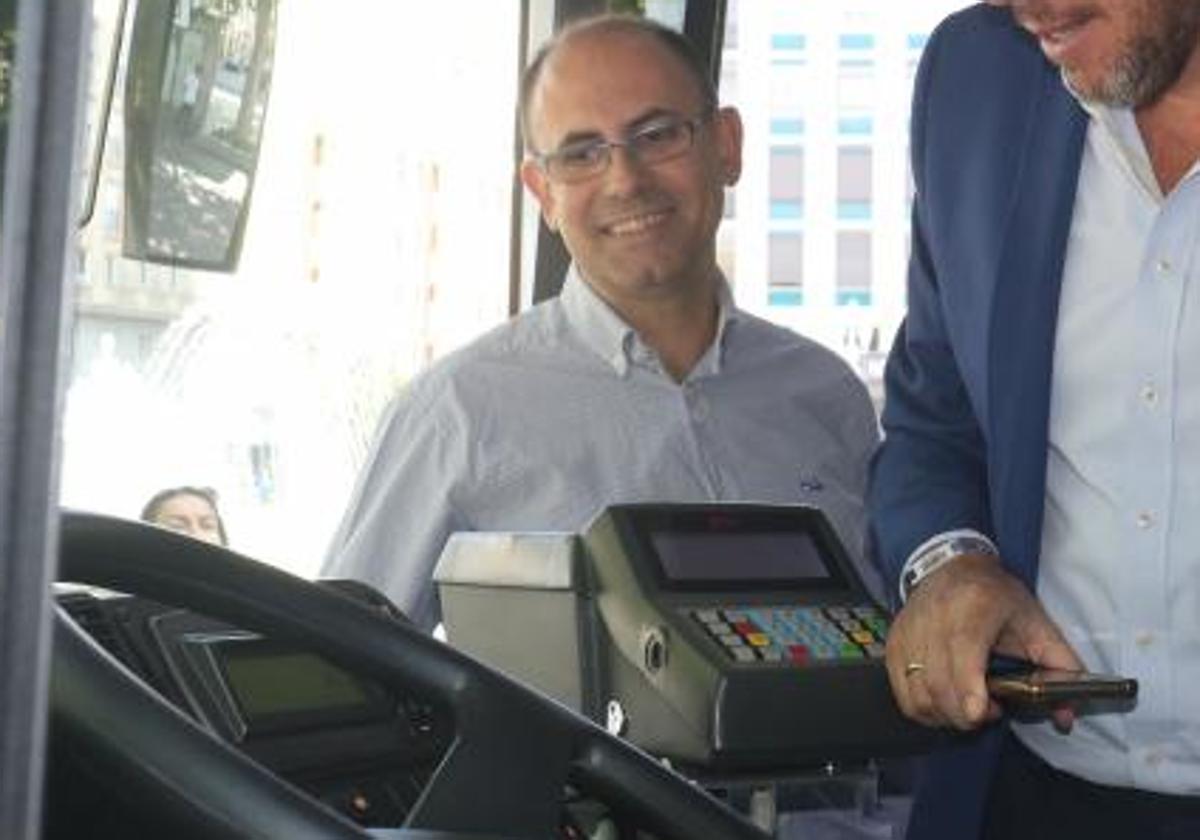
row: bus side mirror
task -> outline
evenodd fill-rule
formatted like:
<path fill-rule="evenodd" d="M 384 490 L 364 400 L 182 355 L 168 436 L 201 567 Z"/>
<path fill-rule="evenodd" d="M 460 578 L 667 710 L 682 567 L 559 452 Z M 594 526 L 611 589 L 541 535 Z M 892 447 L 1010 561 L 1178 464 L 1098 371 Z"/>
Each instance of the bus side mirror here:
<path fill-rule="evenodd" d="M 125 225 L 123 251 L 126 257 L 157 263 L 219 271 L 233 271 L 238 263 L 257 164 L 273 69 L 277 0 L 140 0 L 133 24 L 125 93 Z"/>

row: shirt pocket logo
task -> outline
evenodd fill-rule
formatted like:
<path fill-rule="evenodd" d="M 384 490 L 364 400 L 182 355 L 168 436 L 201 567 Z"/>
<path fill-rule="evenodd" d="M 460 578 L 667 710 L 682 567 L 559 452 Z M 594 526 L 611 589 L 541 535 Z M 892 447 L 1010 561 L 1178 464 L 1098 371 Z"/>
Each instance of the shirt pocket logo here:
<path fill-rule="evenodd" d="M 822 492 L 825 488 L 825 484 L 817 473 L 802 472 L 799 477 L 799 490 L 805 494 L 816 494 Z"/>

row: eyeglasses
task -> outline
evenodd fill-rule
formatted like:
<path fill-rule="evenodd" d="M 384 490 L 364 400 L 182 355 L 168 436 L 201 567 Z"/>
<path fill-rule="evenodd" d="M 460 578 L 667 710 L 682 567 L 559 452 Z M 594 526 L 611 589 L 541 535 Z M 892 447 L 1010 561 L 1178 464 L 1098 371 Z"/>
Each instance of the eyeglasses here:
<path fill-rule="evenodd" d="M 621 142 L 602 139 L 591 139 L 568 143 L 552 152 L 533 155 L 535 161 L 552 180 L 564 183 L 578 183 L 600 175 L 607 170 L 611 162 L 614 149 L 620 147 L 641 164 L 656 165 L 681 156 L 693 147 L 697 130 L 711 115 L 711 111 L 694 118 L 666 116 L 652 120 L 630 133 Z"/>

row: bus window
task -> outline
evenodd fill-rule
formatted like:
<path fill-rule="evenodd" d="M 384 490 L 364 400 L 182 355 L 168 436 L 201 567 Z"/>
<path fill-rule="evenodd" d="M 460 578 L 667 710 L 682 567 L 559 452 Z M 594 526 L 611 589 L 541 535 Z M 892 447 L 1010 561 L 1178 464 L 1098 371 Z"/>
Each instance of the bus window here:
<path fill-rule="evenodd" d="M 217 489 L 232 548 L 303 574 L 314 574 L 381 412 L 398 387 L 431 361 L 504 319 L 508 314 L 516 86 L 521 7 L 518 0 L 415 4 L 340 1 L 286 4 L 276 22 L 269 100 L 260 108 L 262 147 L 240 259 L 232 272 L 212 272 L 128 259 L 122 249 L 132 220 L 122 185 L 126 150 L 124 99 L 114 97 L 93 211 L 79 238 L 76 321 L 64 419 L 63 505 L 135 518 L 148 497 L 165 486 L 194 485 Z M 179 2 L 167 32 L 176 87 L 169 98 L 182 106 L 189 67 L 203 69 L 187 130 L 208 139 L 237 128 L 237 91 L 254 64 L 255 13 L 214 17 L 217 4 Z M 205 143 L 192 142 L 193 168 L 214 192 L 231 185 Z M 108 42 L 93 47 L 95 79 L 88 89 L 93 112 L 103 94 Z M 111 38 L 120 2 L 101 2 L 94 6 L 96 37 Z"/>
<path fill-rule="evenodd" d="M 801 0 L 728 0 L 720 80 L 721 99 L 740 108 L 747 132 L 742 179 L 730 193 L 718 242 L 719 259 L 734 287 L 739 306 L 807 335 L 840 353 L 864 378 L 877 402 L 881 397 L 882 362 L 905 308 L 904 284 L 911 192 L 908 159 L 907 116 L 916 66 L 929 31 L 946 15 L 969 4 L 963 0 L 931 0 L 919 3 L 871 3 L 860 0 L 814 3 Z"/>

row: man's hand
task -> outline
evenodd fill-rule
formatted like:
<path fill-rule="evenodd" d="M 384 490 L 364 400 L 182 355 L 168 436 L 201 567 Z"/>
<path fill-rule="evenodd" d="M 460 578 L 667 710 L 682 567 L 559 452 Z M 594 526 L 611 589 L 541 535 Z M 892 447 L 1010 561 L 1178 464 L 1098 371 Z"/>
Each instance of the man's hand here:
<path fill-rule="evenodd" d="M 985 681 L 988 658 L 993 652 L 1019 658 L 1047 667 L 1079 670 L 1084 667 L 1059 630 L 1026 587 L 1003 568 L 997 557 L 967 554 L 933 573 L 913 592 L 893 623 L 887 640 L 886 663 L 893 692 L 902 713 L 928 726 L 951 726 L 968 731 L 1000 716 L 1000 707 L 988 695 Z M 1055 710 L 1054 721 L 1061 731 L 1069 730 L 1075 716 L 1069 708 Z"/>

